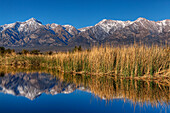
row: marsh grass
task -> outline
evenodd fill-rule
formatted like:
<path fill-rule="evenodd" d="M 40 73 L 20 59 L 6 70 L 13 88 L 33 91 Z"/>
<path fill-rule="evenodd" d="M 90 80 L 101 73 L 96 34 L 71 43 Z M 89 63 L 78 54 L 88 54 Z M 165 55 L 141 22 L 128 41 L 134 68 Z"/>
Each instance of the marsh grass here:
<path fill-rule="evenodd" d="M 131 46 L 126 46 L 116 47 L 106 46 L 94 47 L 89 51 L 85 51 L 65 52 L 60 52 L 56 54 L 50 55 L 29 55 L 31 54 L 23 55 L 18 55 L 14 54 L 9 56 L 1 56 L 0 61 L 0 65 L 11 65 L 17 67 L 38 67 L 42 68 L 55 69 L 65 73 L 73 73 L 99 75 L 114 75 L 126 77 L 139 77 L 146 76 L 153 77 L 154 75 L 161 76 L 158 74 L 164 71 L 168 72 L 167 76 L 169 76 L 169 72 L 170 66 L 169 68 L 170 60 L 170 48 L 168 47 L 160 47 L 155 45 L 155 46 L 148 47 L 144 45 L 141 46 L 135 45 Z"/>

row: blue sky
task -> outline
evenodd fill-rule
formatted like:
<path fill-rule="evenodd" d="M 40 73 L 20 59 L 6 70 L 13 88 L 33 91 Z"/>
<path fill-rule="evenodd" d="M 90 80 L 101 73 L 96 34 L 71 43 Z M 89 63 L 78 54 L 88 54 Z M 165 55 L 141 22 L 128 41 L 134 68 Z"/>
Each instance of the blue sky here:
<path fill-rule="evenodd" d="M 50 23 L 65 24 L 70 24 L 76 27 L 77 28 L 94 25 L 103 19 L 123 20 L 135 20 L 139 17 L 143 17 L 152 20 L 156 21 L 166 19 L 170 19 L 170 0 L 0 0 L 0 25 L 12 23 L 16 21 L 23 21 L 27 20 L 32 17 L 33 17 L 39 20 L 44 24 Z"/>

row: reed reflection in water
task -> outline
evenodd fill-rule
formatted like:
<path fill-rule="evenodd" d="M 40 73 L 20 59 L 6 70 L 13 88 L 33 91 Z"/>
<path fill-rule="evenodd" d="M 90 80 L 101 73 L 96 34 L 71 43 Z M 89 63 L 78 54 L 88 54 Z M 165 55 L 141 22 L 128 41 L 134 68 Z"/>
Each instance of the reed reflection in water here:
<path fill-rule="evenodd" d="M 131 79 L 120 79 L 116 77 L 114 78 L 104 77 L 99 76 L 81 75 L 73 75 L 60 73 L 50 70 L 36 72 L 36 70 L 32 70 L 32 71 L 26 69 L 26 70 L 19 69 L 17 70 L 10 70 L 10 72 L 7 68 L 6 70 L 0 72 L 0 92 L 9 93 L 18 96 L 24 96 L 32 100 L 37 98 L 38 97 L 43 93 L 55 95 L 61 93 L 66 93 L 68 94 L 78 89 L 78 90 L 82 90 L 88 92 L 89 92 L 102 99 L 106 100 L 106 102 L 110 102 L 114 99 L 124 99 L 124 102 L 129 101 L 134 104 L 138 104 L 142 106 L 145 104 L 147 105 L 158 106 L 158 105 L 163 106 L 169 106 L 170 104 L 170 86 L 166 84 L 156 83 L 152 81 L 133 80 Z"/>

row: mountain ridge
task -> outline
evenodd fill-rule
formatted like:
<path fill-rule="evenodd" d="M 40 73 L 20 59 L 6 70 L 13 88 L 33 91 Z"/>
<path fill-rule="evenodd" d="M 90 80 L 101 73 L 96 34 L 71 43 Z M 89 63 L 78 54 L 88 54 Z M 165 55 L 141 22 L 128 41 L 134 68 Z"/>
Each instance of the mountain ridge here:
<path fill-rule="evenodd" d="M 142 41 L 143 43 L 152 44 L 159 44 L 163 43 L 168 42 L 168 45 L 170 45 L 170 19 L 168 19 L 160 21 L 151 21 L 141 17 L 133 21 L 126 21 L 116 20 L 104 19 L 93 26 L 90 26 L 78 29 L 71 25 L 63 25 L 55 24 L 55 23 L 43 25 L 40 21 L 34 18 L 32 18 L 24 22 L 17 22 L 9 24 L 1 25 L 0 28 L 0 46 L 11 47 L 33 47 L 33 48 L 37 46 L 52 47 L 71 47 L 76 45 L 80 45 L 89 46 L 92 44 L 98 43 L 100 44 L 108 42 L 114 44 L 112 45 L 131 44 L 135 41 L 139 42 Z"/>

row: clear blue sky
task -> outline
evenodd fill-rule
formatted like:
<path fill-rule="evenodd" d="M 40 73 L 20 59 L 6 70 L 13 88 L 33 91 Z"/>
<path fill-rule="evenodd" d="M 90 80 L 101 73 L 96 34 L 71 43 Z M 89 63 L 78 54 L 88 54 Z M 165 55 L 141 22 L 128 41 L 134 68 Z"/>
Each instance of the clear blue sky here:
<path fill-rule="evenodd" d="M 50 23 L 65 24 L 70 24 L 76 27 L 77 28 L 94 25 L 103 19 L 124 20 L 135 20 L 139 17 L 143 17 L 148 19 L 157 21 L 160 20 L 166 19 L 170 19 L 170 0 L 0 0 L 0 25 L 16 22 L 14 21 L 23 21 L 27 20 L 32 17 L 33 17 L 39 20 L 44 24 Z"/>

